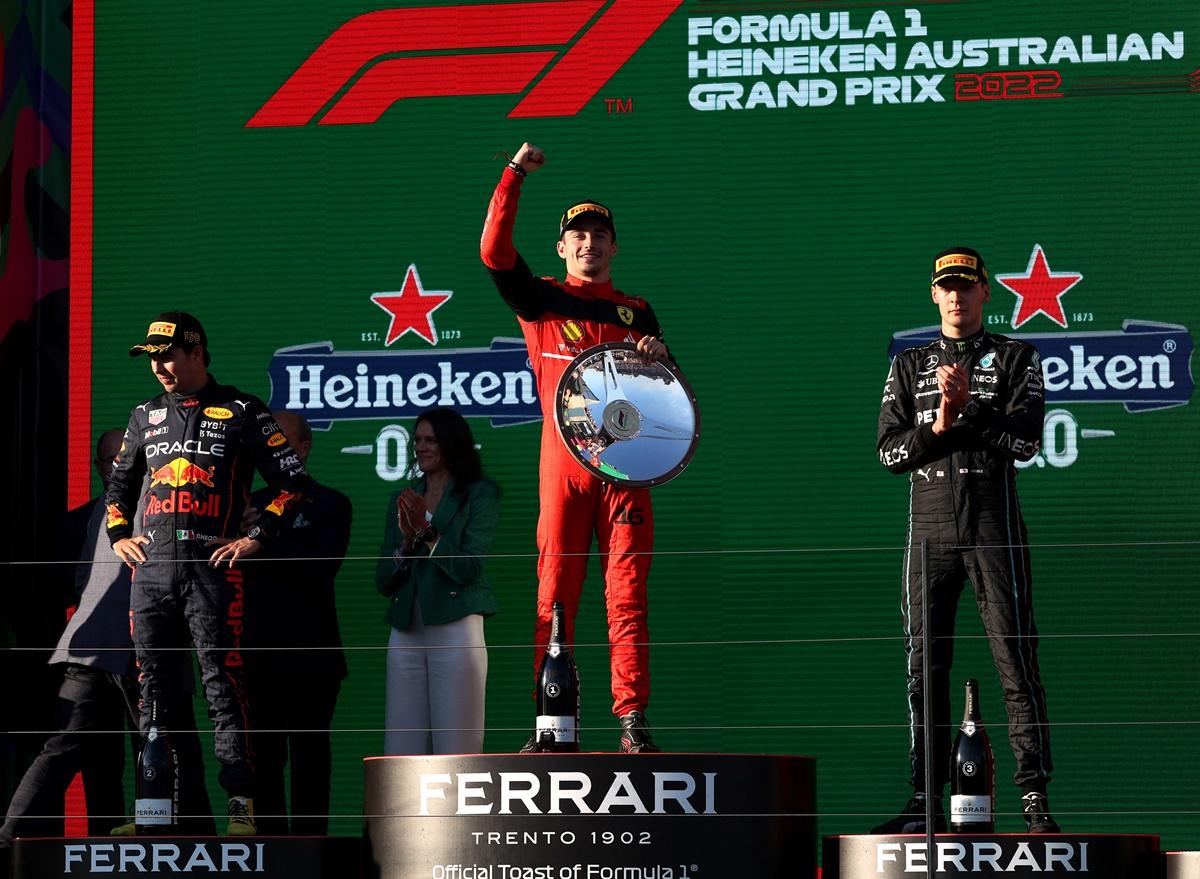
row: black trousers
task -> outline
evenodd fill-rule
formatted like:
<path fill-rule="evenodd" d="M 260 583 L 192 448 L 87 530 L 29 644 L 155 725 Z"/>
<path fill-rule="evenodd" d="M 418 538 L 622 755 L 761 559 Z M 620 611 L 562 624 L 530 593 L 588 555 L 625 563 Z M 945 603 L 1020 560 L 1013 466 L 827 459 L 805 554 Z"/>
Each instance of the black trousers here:
<path fill-rule="evenodd" d="M 951 739 L 950 674 L 954 649 L 955 616 L 966 579 L 970 579 L 1001 686 L 1007 715 L 1010 745 L 1016 761 L 1015 785 L 1044 790 L 1052 769 L 1046 701 L 1037 658 L 1038 636 L 1034 618 L 1027 533 L 1013 492 L 1006 496 L 1001 485 L 989 503 L 977 503 L 968 515 L 914 512 L 911 517 L 910 548 L 907 554 L 902 602 L 908 660 L 908 696 L 911 726 L 910 751 L 911 784 L 918 790 L 924 790 L 924 741 L 921 552 L 922 540 L 929 539 L 929 584 L 932 637 L 931 657 L 935 792 L 941 790 L 949 779 L 949 756 Z"/>
<path fill-rule="evenodd" d="M 64 795 L 75 775 L 82 772 L 89 823 L 88 834 L 98 836 L 127 821 L 123 782 L 127 741 L 126 725 L 135 723 L 138 693 L 135 679 L 68 662 L 59 691 L 55 722 L 60 732 L 50 738 L 23 777 L 12 798 L 0 836 L 0 846 L 7 846 L 15 836 L 62 836 L 63 830 Z M 203 763 L 190 695 L 182 692 L 173 710 L 181 731 L 171 736 L 180 761 L 180 807 L 184 818 L 181 831 L 208 836 L 216 833 L 204 779 Z M 137 736 L 132 747 L 136 761 Z"/>
<path fill-rule="evenodd" d="M 256 775 L 255 813 L 259 832 L 265 835 L 327 835 L 332 761 L 330 728 L 341 684 L 338 678 L 326 675 L 297 674 L 294 666 L 286 669 L 276 663 L 255 661 L 248 666 L 246 678 L 254 736 Z M 290 776 L 290 832 L 285 792 L 285 770 Z M 288 682 L 301 681 L 303 692 L 298 694 Z"/>

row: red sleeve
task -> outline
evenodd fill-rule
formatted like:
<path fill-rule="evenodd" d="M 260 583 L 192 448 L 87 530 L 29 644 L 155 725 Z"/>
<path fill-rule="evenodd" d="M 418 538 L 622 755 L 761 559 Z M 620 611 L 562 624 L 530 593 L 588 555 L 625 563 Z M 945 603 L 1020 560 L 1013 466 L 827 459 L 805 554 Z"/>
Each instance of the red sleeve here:
<path fill-rule="evenodd" d="M 480 248 L 481 259 L 488 268 L 499 270 L 511 269 L 517 263 L 518 255 L 513 244 L 513 234 L 520 192 L 522 177 L 511 169 L 506 167 L 492 195 L 483 227 Z"/>

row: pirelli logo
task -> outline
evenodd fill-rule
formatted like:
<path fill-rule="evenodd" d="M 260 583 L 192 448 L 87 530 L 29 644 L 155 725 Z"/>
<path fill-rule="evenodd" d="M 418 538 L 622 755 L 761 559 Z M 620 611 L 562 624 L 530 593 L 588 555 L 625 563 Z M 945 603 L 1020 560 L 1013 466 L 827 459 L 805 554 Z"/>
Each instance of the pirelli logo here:
<path fill-rule="evenodd" d="M 173 337 L 176 330 L 176 324 L 169 322 L 154 322 L 148 327 L 147 335 L 157 335 Z"/>
<path fill-rule="evenodd" d="M 567 212 L 566 218 L 568 222 L 580 214 L 589 212 L 593 213 L 597 213 L 611 220 L 611 212 L 605 207 L 595 203 L 584 203 L 572 207 Z"/>
<path fill-rule="evenodd" d="M 939 259 L 936 264 L 935 271 L 939 271 L 949 267 L 964 267 L 978 270 L 978 259 L 967 254 L 950 254 Z"/>

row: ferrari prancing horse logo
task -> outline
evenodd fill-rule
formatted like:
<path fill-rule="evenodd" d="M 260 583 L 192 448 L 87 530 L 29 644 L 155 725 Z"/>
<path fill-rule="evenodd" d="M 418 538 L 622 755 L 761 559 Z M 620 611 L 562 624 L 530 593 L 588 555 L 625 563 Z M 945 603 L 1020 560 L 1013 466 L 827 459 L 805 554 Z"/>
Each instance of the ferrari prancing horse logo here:
<path fill-rule="evenodd" d="M 625 306 L 617 306 L 616 310 L 620 318 L 627 326 L 632 325 L 634 318 L 634 314 L 632 310 Z"/>

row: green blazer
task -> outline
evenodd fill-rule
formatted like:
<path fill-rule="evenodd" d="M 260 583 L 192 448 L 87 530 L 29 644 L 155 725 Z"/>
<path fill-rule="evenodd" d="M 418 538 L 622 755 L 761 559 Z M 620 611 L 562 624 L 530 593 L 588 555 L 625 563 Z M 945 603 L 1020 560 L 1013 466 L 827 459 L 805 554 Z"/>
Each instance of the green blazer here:
<path fill-rule="evenodd" d="M 409 629 L 415 592 L 424 624 L 445 624 L 475 613 L 490 616 L 500 609 L 484 574 L 484 558 L 494 541 L 499 513 L 499 489 L 492 481 L 481 479 L 470 485 L 464 498 L 454 491 L 454 480 L 449 483 L 434 513 L 431 524 L 440 536 L 431 556 L 412 559 L 406 571 L 400 571 L 397 559 L 404 540 L 396 515 L 399 490 L 390 496 L 385 521 L 385 535 L 376 574 L 376 587 L 381 594 L 392 599 L 385 617 L 388 623 L 399 630 Z M 419 493 L 425 486 L 423 478 L 412 485 Z"/>

